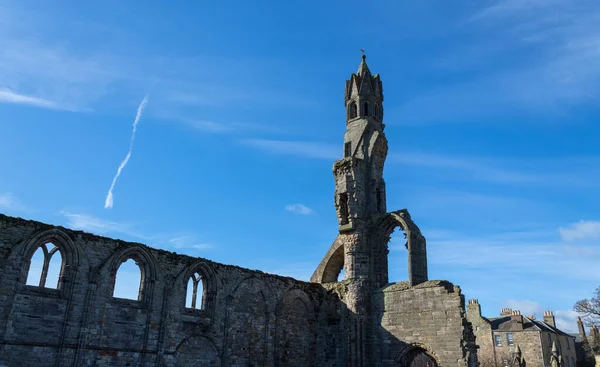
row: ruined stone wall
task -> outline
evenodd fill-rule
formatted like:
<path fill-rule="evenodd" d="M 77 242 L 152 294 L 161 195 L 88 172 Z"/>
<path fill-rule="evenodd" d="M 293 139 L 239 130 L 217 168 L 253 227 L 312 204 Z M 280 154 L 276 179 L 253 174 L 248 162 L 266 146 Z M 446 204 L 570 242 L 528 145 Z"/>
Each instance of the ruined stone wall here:
<path fill-rule="evenodd" d="M 120 241 L 32 221 L 0 215 L 0 353 L 0 365 L 13 366 L 245 366 L 282 366 L 343 365 L 344 348 L 340 332 L 343 322 L 337 299 L 330 298 L 322 286 L 155 249 L 139 244 Z M 51 242 L 59 247 L 64 262 L 58 290 L 25 285 L 32 253 L 44 242 Z M 121 263 L 130 258 L 138 263 L 142 271 L 142 285 L 139 300 L 113 298 L 116 272 Z M 185 307 L 186 289 L 190 276 L 197 272 L 204 280 L 202 309 L 193 309 Z"/>
<path fill-rule="evenodd" d="M 430 281 L 411 287 L 409 282 L 399 282 L 384 288 L 375 294 L 373 298 L 373 307 L 376 311 L 373 317 L 374 328 L 378 329 L 375 354 L 381 356 L 380 366 L 393 366 L 398 364 L 406 353 L 410 352 L 415 346 L 420 347 L 434 357 L 439 366 L 474 366 L 476 362 L 475 355 L 469 360 L 469 353 L 474 347 L 474 341 L 471 326 L 466 319 L 464 300 L 459 288 L 446 281 Z"/>
<path fill-rule="evenodd" d="M 494 361 L 495 359 L 493 335 L 491 326 L 487 320 L 482 317 L 480 303 L 475 299 L 468 300 L 467 309 L 467 320 L 471 323 L 476 339 L 476 343 L 479 347 L 477 352 L 480 360 L 490 361 Z"/>

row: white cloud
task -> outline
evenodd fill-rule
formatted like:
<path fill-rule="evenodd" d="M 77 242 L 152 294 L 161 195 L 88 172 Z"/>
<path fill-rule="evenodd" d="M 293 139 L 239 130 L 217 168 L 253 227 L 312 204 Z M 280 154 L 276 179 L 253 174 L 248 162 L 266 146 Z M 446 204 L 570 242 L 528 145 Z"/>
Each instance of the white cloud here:
<path fill-rule="evenodd" d="M 315 214 L 314 210 L 302 204 L 298 203 L 294 204 L 289 204 L 285 206 L 285 210 L 292 213 L 303 215 L 308 215 Z"/>
<path fill-rule="evenodd" d="M 143 99 L 138 107 L 136 115 L 133 123 L 133 127 L 128 151 L 124 159 L 119 166 L 117 171 L 114 177 L 105 199 L 105 208 L 113 208 L 113 190 L 118 178 L 128 162 L 131 156 L 133 148 L 133 145 L 138 124 L 140 120 L 145 107 L 148 101 L 148 94 Z"/>
<path fill-rule="evenodd" d="M 18 104 L 27 105 L 43 108 L 59 110 L 74 111 L 78 110 L 75 107 L 59 104 L 55 102 L 37 97 L 20 94 L 6 88 L 2 88 L 0 91 L 0 103 Z"/>
<path fill-rule="evenodd" d="M 541 278 L 549 276 L 560 276 L 561 281 L 568 282 L 595 282 L 600 281 L 600 274 L 596 270 L 596 265 L 600 260 L 600 253 L 596 249 L 595 245 L 575 243 L 567 245 L 559 240 L 556 230 L 549 228 L 545 231 L 540 230 L 529 233 L 521 231 L 494 233 L 483 235 L 470 235 L 462 233 L 456 233 L 445 238 L 428 238 L 428 263 L 438 269 L 451 269 L 455 271 L 458 266 L 464 274 L 468 273 L 474 275 L 490 269 L 503 269 L 493 273 L 523 279 L 521 284 L 527 284 Z M 391 242 L 390 247 L 393 250 L 403 249 L 404 243 L 400 240 Z M 548 264 L 560 264 L 560 266 L 548 266 Z M 504 278 L 503 283 L 512 281 Z M 428 232 L 424 230 L 423 234 L 427 237 Z M 566 273 L 563 269 L 570 269 Z"/>
<path fill-rule="evenodd" d="M 92 215 L 77 213 L 73 213 L 65 211 L 59 213 L 67 219 L 66 226 L 73 229 L 81 230 L 95 234 L 118 233 L 125 234 L 134 237 L 147 240 L 151 238 L 141 234 L 132 229 L 132 224 L 120 223 L 102 219 Z"/>
<path fill-rule="evenodd" d="M 18 212 L 29 212 L 34 211 L 20 201 L 14 194 L 10 193 L 0 194 L 0 209 Z"/>
<path fill-rule="evenodd" d="M 564 241 L 570 242 L 578 240 L 596 239 L 600 239 L 600 221 L 581 220 L 581 221 L 572 224 L 565 228 L 561 226 L 559 229 L 561 237 Z"/>
<path fill-rule="evenodd" d="M 180 236 L 172 238 L 168 241 L 174 248 L 179 249 L 191 249 L 202 250 L 214 248 L 213 244 L 205 243 L 199 243 L 194 236 L 190 235 L 183 235 L 185 236 Z"/>
<path fill-rule="evenodd" d="M 526 157 L 512 158 L 461 156 L 455 156 L 448 154 L 423 153 L 416 151 L 404 151 L 389 154 L 388 162 L 395 164 L 410 165 L 425 169 L 434 169 L 437 174 L 447 174 L 463 179 L 515 185 L 532 185 L 582 187 L 592 187 L 600 178 L 595 168 L 600 164 L 600 157 L 590 156 L 546 158 L 530 158 Z"/>
<path fill-rule="evenodd" d="M 460 46 L 454 47 L 444 54 L 435 55 L 436 60 L 445 60 L 440 67 L 470 76 L 456 83 L 433 88 L 410 100 L 396 110 L 404 121 L 416 120 L 420 122 L 458 121 L 463 122 L 468 121 L 480 123 L 486 119 L 531 113 L 555 119 L 569 113 L 571 106 L 597 102 L 600 94 L 600 66 L 596 61 L 600 55 L 600 3 L 593 1 L 548 0 L 495 0 L 491 6 L 479 10 L 465 22 L 460 23 Z M 465 38 L 464 29 L 468 29 L 474 36 Z M 427 108 L 432 105 L 436 105 L 435 109 Z"/>
<path fill-rule="evenodd" d="M 340 159 L 342 156 L 339 148 L 333 145 L 313 142 L 293 141 L 270 140 L 262 139 L 245 139 L 240 141 L 241 143 L 270 153 L 279 154 L 299 156 L 309 158 L 336 159 Z"/>
<path fill-rule="evenodd" d="M 535 315 L 538 320 L 544 311 L 542 306 L 538 303 L 533 301 L 527 300 L 508 300 L 504 302 L 503 307 L 507 307 L 516 310 L 520 311 L 522 315 L 528 316 Z"/>
<path fill-rule="evenodd" d="M 578 332 L 577 321 L 577 317 L 579 316 L 576 311 L 570 310 L 558 310 L 554 311 L 556 326 L 561 330 L 567 332 Z"/>
<path fill-rule="evenodd" d="M 544 311 L 553 311 L 555 318 L 555 324 L 557 328 L 565 332 L 577 332 L 577 318 L 578 314 L 574 311 L 570 310 L 551 310 L 545 309 L 543 305 L 541 305 L 537 302 L 529 300 L 508 300 L 503 302 L 503 307 L 511 308 L 514 310 L 519 310 L 523 316 L 535 316 L 536 320 L 543 320 Z"/>

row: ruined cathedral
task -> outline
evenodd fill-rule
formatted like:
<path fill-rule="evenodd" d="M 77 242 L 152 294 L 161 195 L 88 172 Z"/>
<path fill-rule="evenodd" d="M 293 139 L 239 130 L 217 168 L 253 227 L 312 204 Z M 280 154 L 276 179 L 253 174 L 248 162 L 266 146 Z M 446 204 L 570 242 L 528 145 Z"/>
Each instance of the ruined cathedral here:
<path fill-rule="evenodd" d="M 350 76 L 345 88 L 346 128 L 341 158 L 332 165 L 336 187 L 334 201 L 337 213 L 339 234 L 308 282 L 219 263 L 33 221 L 0 215 L 0 366 L 332 366 L 477 366 L 475 339 L 471 325 L 466 319 L 465 300 L 459 287 L 445 280 L 428 280 L 426 240 L 406 209 L 389 211 L 386 205 L 386 188 L 383 173 L 388 147 L 383 124 L 383 89 L 379 75 L 372 75 L 363 56 L 358 71 Z M 405 232 L 408 255 L 408 281 L 393 283 L 388 282 L 388 242 L 396 227 Z M 121 264 L 132 258 L 142 271 L 138 299 L 122 299 L 114 296 L 116 274 Z M 30 268 L 35 253 L 42 259 L 40 271 L 33 273 Z M 60 275 L 56 281 L 48 276 L 51 266 L 59 266 Z"/>

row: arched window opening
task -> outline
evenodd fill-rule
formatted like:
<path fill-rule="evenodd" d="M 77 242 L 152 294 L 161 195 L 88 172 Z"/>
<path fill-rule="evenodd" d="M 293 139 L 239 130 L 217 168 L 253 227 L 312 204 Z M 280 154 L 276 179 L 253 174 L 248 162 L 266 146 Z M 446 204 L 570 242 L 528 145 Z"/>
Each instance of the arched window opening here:
<path fill-rule="evenodd" d="M 345 225 L 349 223 L 349 215 L 348 198 L 348 194 L 346 193 L 340 193 L 339 196 L 339 206 L 341 225 Z"/>
<path fill-rule="evenodd" d="M 403 281 L 408 280 L 409 272 L 408 264 L 409 260 L 407 245 L 407 241 L 406 232 L 401 227 L 397 227 L 391 235 L 388 244 L 389 256 L 388 254 L 389 264 L 388 271 L 390 281 Z"/>
<path fill-rule="evenodd" d="M 379 108 L 380 110 L 379 104 L 375 104 L 374 111 L 374 118 L 375 116 L 378 120 L 379 118 Z"/>
<path fill-rule="evenodd" d="M 405 366 L 416 367 L 437 367 L 437 363 L 435 359 L 425 350 L 421 348 L 417 347 L 412 350 L 408 353 L 402 358 L 401 365 Z"/>
<path fill-rule="evenodd" d="M 61 272 L 63 260 L 60 251 L 56 251 L 51 257 L 48 268 L 47 276 L 46 281 L 46 287 L 51 288 L 58 288 L 59 280 Z"/>
<path fill-rule="evenodd" d="M 115 285 L 113 293 L 113 297 L 118 298 L 134 300 L 141 300 L 142 288 L 142 271 L 140 267 L 134 259 L 129 258 L 120 265 L 116 274 Z"/>
<path fill-rule="evenodd" d="M 26 284 L 40 287 L 58 289 L 60 275 L 62 271 L 63 261 L 59 248 L 52 243 L 48 242 L 49 243 L 42 244 L 34 253 L 30 261 L 28 274 Z"/>
<path fill-rule="evenodd" d="M 363 115 L 365 116 L 369 116 L 369 104 L 368 102 L 364 102 L 363 107 Z"/>
<path fill-rule="evenodd" d="M 187 285 L 186 304 L 186 308 L 197 309 L 204 309 L 204 279 L 200 274 L 196 272 L 189 279 Z"/>
<path fill-rule="evenodd" d="M 349 119 L 351 119 L 356 118 L 358 114 L 356 102 L 352 102 L 350 106 L 349 113 Z"/>
<path fill-rule="evenodd" d="M 338 276 L 338 277 L 337 281 L 340 282 L 345 280 L 346 278 L 345 268 L 343 266 L 342 268 Z"/>

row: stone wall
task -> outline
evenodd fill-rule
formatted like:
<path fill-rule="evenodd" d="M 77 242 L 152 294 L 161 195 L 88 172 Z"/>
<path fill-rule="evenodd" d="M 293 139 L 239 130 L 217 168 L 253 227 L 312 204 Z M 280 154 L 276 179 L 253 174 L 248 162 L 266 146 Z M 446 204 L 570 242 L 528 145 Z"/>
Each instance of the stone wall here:
<path fill-rule="evenodd" d="M 377 311 L 373 320 L 375 327 L 378 331 L 375 353 L 381 357 L 380 366 L 387 366 L 401 365 L 403 357 L 416 347 L 421 348 L 433 357 L 440 366 L 475 366 L 476 360 L 474 354 L 469 361 L 470 351 L 475 346 L 471 326 L 466 320 L 464 297 L 461 293 L 460 288 L 446 281 L 428 281 L 412 287 L 409 282 L 399 282 L 386 287 L 373 296 L 373 307 Z"/>
<path fill-rule="evenodd" d="M 343 365 L 336 361 L 344 355 L 342 342 L 328 347 L 326 341 L 333 339 L 341 340 L 339 300 L 328 295 L 324 288 L 319 285 L 155 249 L 140 244 L 121 241 L 35 222 L 0 215 L 0 353 L 0 365 L 25 367 L 30 366 L 255 366 L 280 365 L 290 366 Z M 39 245 L 50 241 L 59 248 L 63 263 L 58 289 L 42 288 L 25 284 L 31 257 Z M 142 285 L 139 300 L 113 298 L 116 271 L 126 259 L 134 259 L 142 269 Z M 198 294 L 200 309 L 187 308 L 185 302 L 188 280 L 195 272 L 203 277 L 203 294 Z"/>

